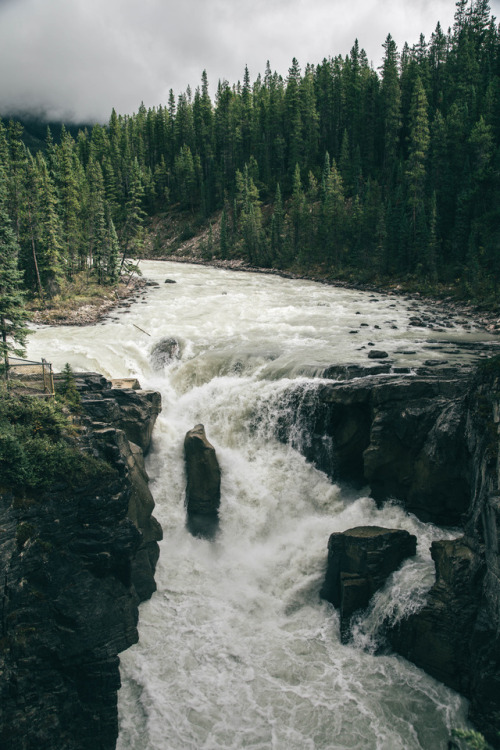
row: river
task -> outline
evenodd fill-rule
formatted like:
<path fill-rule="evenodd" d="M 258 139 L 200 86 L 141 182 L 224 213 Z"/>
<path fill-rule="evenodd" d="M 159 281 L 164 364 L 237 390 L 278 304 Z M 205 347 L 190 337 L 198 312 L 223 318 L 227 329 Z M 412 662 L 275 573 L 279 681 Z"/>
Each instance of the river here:
<path fill-rule="evenodd" d="M 165 530 L 157 572 L 158 592 L 140 607 L 139 643 L 121 655 L 122 688 L 119 692 L 119 750 L 348 750 L 444 750 L 452 727 L 466 726 L 467 702 L 403 659 L 386 652 L 377 653 L 379 624 L 387 617 L 395 619 L 418 607 L 434 579 L 429 550 L 431 540 L 455 536 L 459 532 L 423 524 L 393 503 L 378 509 L 365 491 L 354 492 L 333 484 L 289 445 L 280 444 L 273 435 L 278 416 L 290 408 L 287 396 L 295 386 L 314 388 L 325 367 L 340 363 L 367 364 L 369 348 L 384 349 L 397 366 L 411 368 L 428 359 L 455 362 L 470 356 L 465 344 L 491 338 L 460 323 L 434 332 L 410 325 L 414 310 L 407 300 L 266 275 L 163 262 L 142 262 L 144 275 L 160 284 L 129 309 L 123 308 L 97 327 L 37 328 L 29 338 L 28 358 L 48 358 L 59 371 L 68 361 L 75 371 L 97 371 L 109 378 L 137 377 L 144 388 L 161 391 L 163 406 L 146 464 L 156 505 L 155 514 Z M 355 630 L 354 643 L 341 645 L 337 612 L 317 596 L 324 576 L 328 536 L 333 532 L 368 524 L 404 528 L 418 536 L 418 555 L 393 576 Z M 201 421 L 217 452 L 222 472 L 221 525 L 215 542 L 192 537 L 185 529 L 183 443 L 185 432 Z M 163 365 L 151 354 L 156 343 L 166 336 L 179 341 L 179 358 Z"/>

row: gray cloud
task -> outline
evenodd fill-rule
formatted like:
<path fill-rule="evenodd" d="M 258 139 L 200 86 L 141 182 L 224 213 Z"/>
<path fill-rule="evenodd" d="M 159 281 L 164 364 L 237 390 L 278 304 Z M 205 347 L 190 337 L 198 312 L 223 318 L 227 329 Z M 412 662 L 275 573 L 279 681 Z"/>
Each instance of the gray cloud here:
<path fill-rule="evenodd" d="M 383 40 L 390 32 L 401 48 L 405 41 L 416 43 L 421 32 L 428 38 L 439 20 L 445 30 L 452 23 L 455 7 L 453 0 L 243 0 L 182 0 L 50 0 L 0 0 L 0 113 L 15 109 L 35 109 L 45 112 L 47 117 L 62 117 L 78 121 L 107 120 L 112 107 L 123 113 L 135 111 L 142 100 L 148 106 L 167 102 L 170 87 L 177 95 L 189 85 L 194 89 L 199 83 L 202 70 L 206 68 L 213 95 L 218 79 L 226 78 L 231 84 L 241 79 L 247 64 L 253 81 L 269 59 L 272 67 L 285 76 L 294 56 L 303 67 L 307 62 L 318 63 L 325 57 L 348 53 L 356 37 L 375 67 L 380 64 Z M 500 0 L 491 3 L 495 14 L 500 8 Z"/>

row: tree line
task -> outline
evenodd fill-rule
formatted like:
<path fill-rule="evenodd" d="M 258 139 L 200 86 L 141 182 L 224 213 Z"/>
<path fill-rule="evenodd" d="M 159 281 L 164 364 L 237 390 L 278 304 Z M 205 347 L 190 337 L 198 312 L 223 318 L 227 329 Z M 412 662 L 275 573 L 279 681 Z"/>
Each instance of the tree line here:
<path fill-rule="evenodd" d="M 134 115 L 111 114 L 108 124 L 81 129 L 75 138 L 65 128 L 56 144 L 49 130 L 44 148 L 33 155 L 24 145 L 21 125 L 13 121 L 0 129 L 0 221 L 12 229 L 12 238 L 0 245 L 2 257 L 10 252 L 24 289 L 43 298 L 55 295 L 65 279 L 85 269 L 101 284 L 114 284 L 126 259 L 141 254 L 146 218 L 175 208 L 205 222 L 217 215 L 217 231 L 209 234 L 206 251 L 223 258 L 240 257 L 257 266 L 323 268 L 332 276 L 361 278 L 410 277 L 425 285 L 460 283 L 471 298 L 496 299 L 500 277 L 500 32 L 486 0 L 457 0 L 453 27 L 444 32 L 439 23 L 431 36 L 399 51 L 391 35 L 385 39 L 382 66 L 375 71 L 356 41 L 348 55 L 325 58 L 320 64 L 301 67 L 295 58 L 285 78 L 269 68 L 252 83 L 248 69 L 238 84 L 219 81 L 213 102 L 205 71 L 198 87 L 175 96 L 171 89 L 166 106 L 140 107 Z"/>

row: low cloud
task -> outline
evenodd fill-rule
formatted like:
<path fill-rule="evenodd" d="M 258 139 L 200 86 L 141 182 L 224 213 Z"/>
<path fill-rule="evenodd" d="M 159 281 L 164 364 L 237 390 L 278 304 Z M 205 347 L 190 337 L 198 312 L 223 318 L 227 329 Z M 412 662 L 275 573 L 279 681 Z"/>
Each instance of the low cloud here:
<path fill-rule="evenodd" d="M 348 54 L 356 37 L 375 67 L 380 64 L 383 40 L 390 32 L 401 48 L 405 40 L 413 44 L 423 32 L 428 39 L 439 19 L 445 31 L 453 21 L 455 5 L 448 0 L 403 2 L 396 0 L 259 0 L 214 0 L 202 3 L 197 0 L 184 0 L 180 3 L 169 0 L 71 0 L 0 0 L 0 114 L 19 110 L 44 112 L 46 117 L 78 121 L 106 121 L 113 106 L 121 114 L 136 111 L 141 101 L 150 106 L 167 102 L 170 87 L 177 95 L 189 85 L 194 89 L 199 83 L 202 71 L 206 68 L 213 96 L 218 79 L 226 78 L 231 84 L 241 79 L 247 64 L 253 81 L 269 59 L 272 68 L 285 76 L 294 56 L 301 65 L 320 62 L 324 57 Z"/>

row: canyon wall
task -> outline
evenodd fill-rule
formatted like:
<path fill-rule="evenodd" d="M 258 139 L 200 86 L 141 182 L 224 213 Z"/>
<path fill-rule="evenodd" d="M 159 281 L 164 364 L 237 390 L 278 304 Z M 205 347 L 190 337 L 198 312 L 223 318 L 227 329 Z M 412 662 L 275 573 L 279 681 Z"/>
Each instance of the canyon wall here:
<path fill-rule="evenodd" d="M 159 393 L 115 388 L 98 374 L 77 375 L 76 384 L 81 400 L 81 411 L 75 422 L 80 450 L 106 461 L 112 470 L 78 487 L 62 482 L 33 496 L 15 497 L 8 487 L 0 487 L 1 568 L 2 572 L 0 673 L 0 746 L 6 750 L 74 750 L 110 750 L 115 747 L 117 735 L 117 691 L 120 685 L 118 654 L 137 641 L 138 604 L 155 590 L 154 572 L 162 530 L 152 515 L 154 505 L 144 469 L 143 454 L 148 450 L 154 422 L 161 407 Z"/>
<path fill-rule="evenodd" d="M 370 486 L 372 496 L 379 502 L 394 498 L 422 520 L 457 528 L 457 540 L 434 542 L 431 551 L 436 567 L 436 581 L 422 610 L 399 624 L 388 636 L 395 650 L 470 699 L 470 718 L 494 746 L 499 747 L 500 707 L 500 573 L 499 542 L 500 518 L 500 359 L 491 359 L 473 370 L 424 371 L 411 375 L 342 371 L 341 378 L 320 384 L 314 392 L 297 393 L 294 414 L 302 421 L 300 450 L 335 480 Z M 285 418 L 279 426 L 280 437 L 288 440 L 293 432 Z"/>

